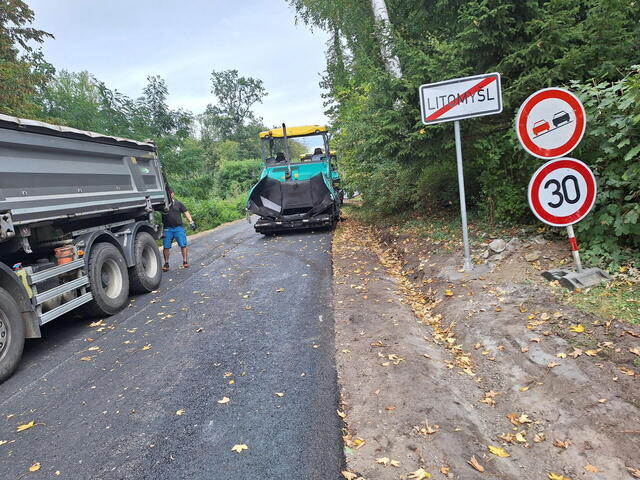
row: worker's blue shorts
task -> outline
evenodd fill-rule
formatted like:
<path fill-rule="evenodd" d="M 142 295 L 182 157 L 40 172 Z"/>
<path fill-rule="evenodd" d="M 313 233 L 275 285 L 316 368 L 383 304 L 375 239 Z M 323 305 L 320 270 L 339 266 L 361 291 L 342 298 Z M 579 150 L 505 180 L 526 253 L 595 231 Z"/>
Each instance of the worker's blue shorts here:
<path fill-rule="evenodd" d="M 179 226 L 177 227 L 170 227 L 164 229 L 164 236 L 163 245 L 165 249 L 170 249 L 172 245 L 174 238 L 178 244 L 181 248 L 187 246 L 187 236 L 184 227 Z"/>

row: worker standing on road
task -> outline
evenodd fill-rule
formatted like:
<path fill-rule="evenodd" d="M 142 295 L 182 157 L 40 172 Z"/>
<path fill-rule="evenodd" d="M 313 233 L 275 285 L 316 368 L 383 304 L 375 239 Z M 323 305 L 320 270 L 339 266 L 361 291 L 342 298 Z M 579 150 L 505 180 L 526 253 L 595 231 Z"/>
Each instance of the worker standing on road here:
<path fill-rule="evenodd" d="M 187 219 L 192 229 L 196 230 L 196 225 L 191 215 L 182 202 L 175 200 L 175 193 L 170 190 L 171 203 L 168 212 L 162 214 L 164 229 L 164 237 L 163 248 L 164 264 L 162 270 L 166 272 L 169 270 L 169 263 L 170 251 L 174 238 L 180 247 L 183 259 L 183 267 L 188 269 L 189 265 L 188 260 L 187 237 L 186 232 L 183 226 L 182 215 L 183 213 Z"/>

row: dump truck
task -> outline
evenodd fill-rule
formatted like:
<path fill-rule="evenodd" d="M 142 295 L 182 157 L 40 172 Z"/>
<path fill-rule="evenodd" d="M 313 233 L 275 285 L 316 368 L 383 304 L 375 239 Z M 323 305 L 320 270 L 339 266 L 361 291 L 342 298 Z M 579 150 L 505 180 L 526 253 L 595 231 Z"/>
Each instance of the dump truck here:
<path fill-rule="evenodd" d="M 0 382 L 12 374 L 18 365 L 26 338 L 40 338 L 42 326 L 69 312 L 82 308 L 85 315 L 104 316 L 115 314 L 127 305 L 130 293 L 150 292 L 160 285 L 162 261 L 156 241 L 162 231 L 154 221 L 154 212 L 166 210 L 169 200 L 155 145 L 150 142 L 141 142 L 24 119 L 0 115 Z"/>
<path fill-rule="evenodd" d="M 254 225 L 256 232 L 268 235 L 279 231 L 327 227 L 333 227 L 339 219 L 342 196 L 339 185 L 340 181 L 336 166 L 336 159 L 329 148 L 329 132 L 326 126 L 315 125 L 292 127 L 287 127 L 284 123 L 282 127 L 260 132 L 262 155 L 264 166 L 260 179 L 250 192 L 247 203 L 247 213 L 260 216 Z M 293 161 L 290 151 L 289 139 L 296 139 L 297 145 L 316 146 L 312 154 L 298 155 Z"/>

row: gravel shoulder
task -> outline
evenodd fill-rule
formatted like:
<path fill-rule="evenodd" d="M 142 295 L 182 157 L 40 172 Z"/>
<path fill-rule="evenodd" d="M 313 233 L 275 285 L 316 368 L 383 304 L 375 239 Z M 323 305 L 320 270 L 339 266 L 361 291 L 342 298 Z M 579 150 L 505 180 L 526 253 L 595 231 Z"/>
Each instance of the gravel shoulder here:
<path fill-rule="evenodd" d="M 455 282 L 441 276 L 442 270 L 456 271 L 460 252 L 446 252 L 430 241 L 389 229 L 377 231 L 350 218 L 340 226 L 333 243 L 337 365 L 345 423 L 344 440 L 347 463 L 344 478 L 383 479 L 432 478 L 453 479 L 574 480 L 581 479 L 608 480 L 640 478 L 640 440 L 640 408 L 638 354 L 640 343 L 638 328 L 621 321 L 607 321 L 563 304 L 539 275 L 541 269 L 559 261 L 563 247 L 553 244 L 522 244 L 497 260 L 492 269 L 477 279 L 463 276 Z"/>

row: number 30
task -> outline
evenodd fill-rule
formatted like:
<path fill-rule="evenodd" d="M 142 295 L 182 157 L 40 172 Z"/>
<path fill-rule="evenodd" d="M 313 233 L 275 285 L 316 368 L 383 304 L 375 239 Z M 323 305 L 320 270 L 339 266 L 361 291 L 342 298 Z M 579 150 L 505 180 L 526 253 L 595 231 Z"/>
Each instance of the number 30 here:
<path fill-rule="evenodd" d="M 561 182 L 555 179 L 548 180 L 544 185 L 544 190 L 552 186 L 556 188 L 550 193 L 558 198 L 558 202 L 547 202 L 548 206 L 552 208 L 559 208 L 565 201 L 569 204 L 576 204 L 580 199 L 581 195 L 577 178 L 573 175 L 568 175 L 563 178 Z M 570 198 L 567 186 L 568 181 L 573 182 L 574 197 Z"/>

